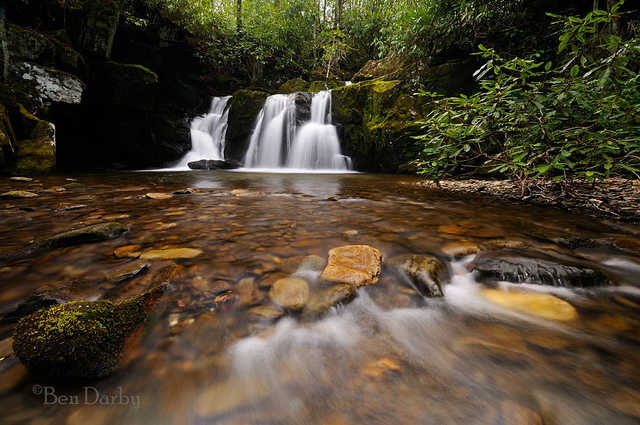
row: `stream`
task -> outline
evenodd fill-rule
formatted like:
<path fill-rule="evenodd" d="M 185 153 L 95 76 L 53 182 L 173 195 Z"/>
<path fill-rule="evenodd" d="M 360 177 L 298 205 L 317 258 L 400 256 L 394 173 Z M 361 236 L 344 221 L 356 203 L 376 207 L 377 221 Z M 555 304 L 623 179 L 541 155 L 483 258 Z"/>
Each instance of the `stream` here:
<path fill-rule="evenodd" d="M 130 226 L 128 234 L 106 241 L 54 249 L 36 256 L 0 264 L 0 315 L 10 311 L 42 285 L 78 276 L 92 283 L 85 299 L 123 300 L 162 281 L 171 284 L 144 327 L 132 337 L 114 373 L 101 379 L 44 379 L 29 375 L 11 351 L 12 324 L 0 323 L 0 415 L 2 424 L 420 424 L 463 424 L 628 425 L 640 423 L 640 226 L 597 220 L 557 209 L 513 204 L 417 188 L 418 177 L 358 174 L 279 174 L 237 171 L 128 172 L 37 176 L 31 183 L 0 179 L 0 193 L 20 189 L 39 194 L 34 198 L 0 201 L 0 252 L 19 250 L 34 240 L 92 224 L 114 221 Z M 334 307 L 317 320 L 301 320 L 293 315 L 282 317 L 269 303 L 269 288 L 275 281 L 293 274 L 310 254 L 326 260 L 330 249 L 345 245 L 368 245 L 381 251 L 384 262 L 378 283 L 358 289 L 354 302 Z M 469 272 L 476 251 L 494 252 L 509 249 L 525 256 L 545 255 L 561 263 L 575 259 L 604 271 L 611 284 L 587 288 L 498 282 L 490 288 L 548 294 L 567 303 L 577 314 L 570 320 L 556 320 L 496 304 L 484 295 L 488 285 Z M 451 277 L 443 285 L 444 298 L 427 298 L 389 269 L 384 260 L 406 254 L 430 254 L 444 260 Z M 194 258 L 148 260 L 141 272 L 119 281 L 114 276 L 146 251 L 188 247 L 203 252 Z M 151 199 L 147 193 L 173 194 L 162 199 Z"/>

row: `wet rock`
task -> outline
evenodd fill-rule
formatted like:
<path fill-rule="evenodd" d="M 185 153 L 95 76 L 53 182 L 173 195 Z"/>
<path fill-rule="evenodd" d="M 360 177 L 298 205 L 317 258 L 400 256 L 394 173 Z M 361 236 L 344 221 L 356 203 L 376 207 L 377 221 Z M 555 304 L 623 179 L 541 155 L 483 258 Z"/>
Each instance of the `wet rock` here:
<path fill-rule="evenodd" d="M 485 423 L 490 424 L 495 424 L 499 423 L 503 424 L 526 425 L 543 425 L 543 422 L 539 414 L 527 407 L 515 402 L 508 400 L 502 400 L 499 404 L 499 409 L 494 410 L 496 416 L 489 418 L 491 419 Z"/>
<path fill-rule="evenodd" d="M 192 161 L 187 164 L 190 169 L 203 170 L 224 170 L 237 169 L 243 167 L 243 164 L 237 161 L 229 160 L 212 160 L 202 159 L 198 161 Z"/>
<path fill-rule="evenodd" d="M 129 264 L 106 275 L 107 281 L 118 282 L 131 278 L 135 276 L 140 273 L 144 270 L 150 267 L 151 263 L 141 260 L 136 260 Z"/>
<path fill-rule="evenodd" d="M 568 287 L 586 287 L 606 285 L 608 281 L 607 277 L 602 271 L 576 264 L 572 265 L 556 263 L 552 259 L 544 258 L 536 258 L 532 256 L 525 257 L 514 254 L 480 253 L 470 266 L 479 281 L 507 281 L 513 283 L 528 283 Z"/>
<path fill-rule="evenodd" d="M 159 286 L 129 299 L 116 303 L 107 300 L 92 302 L 73 302 L 38 311 L 22 319 L 15 327 L 13 349 L 19 359 L 31 373 L 46 376 L 104 376 L 109 374 L 118 362 L 118 355 L 124 348 L 125 342 L 142 323 L 153 309 L 165 290 L 166 286 Z"/>
<path fill-rule="evenodd" d="M 259 287 L 256 283 L 254 278 L 250 277 L 240 280 L 234 292 L 239 300 L 239 305 L 244 306 L 250 306 L 258 304 L 264 300 L 265 296 L 263 292 L 259 290 Z"/>
<path fill-rule="evenodd" d="M 312 299 L 306 305 L 301 314 L 301 318 L 305 320 L 315 319 L 323 314 L 331 308 L 340 304 L 346 304 L 352 301 L 356 295 L 356 290 L 351 284 L 338 284 L 324 290 L 314 295 Z"/>
<path fill-rule="evenodd" d="M 55 305 L 83 299 L 94 299 L 99 296 L 99 292 L 92 287 L 86 279 L 80 278 L 72 278 L 45 285 L 39 288 L 33 293 L 20 302 L 16 308 L 8 312 L 2 319 L 2 321 L 16 321 L 23 317 L 30 315 L 43 308 L 48 308 Z"/>
<path fill-rule="evenodd" d="M 309 300 L 309 284 L 303 279 L 295 277 L 280 279 L 274 283 L 269 292 L 269 296 L 274 303 L 275 304 L 287 310 L 294 311 L 298 311 L 302 310 Z"/>
<path fill-rule="evenodd" d="M 568 321 L 577 318 L 578 314 L 574 307 L 567 302 L 551 294 L 523 292 L 506 291 L 495 289 L 482 289 L 481 293 L 483 297 L 495 304 L 505 308 L 513 310 L 517 312 L 550 320 L 563 321 Z"/>
<path fill-rule="evenodd" d="M 468 241 L 458 241 L 445 244 L 441 247 L 441 251 L 446 255 L 453 258 L 460 258 L 466 256 L 475 254 L 479 251 L 479 247 L 476 243 Z"/>
<path fill-rule="evenodd" d="M 32 178 L 24 177 L 20 177 L 14 176 L 16 177 L 11 177 L 10 180 L 16 182 L 22 182 L 26 183 L 28 182 L 32 182 L 33 180 Z"/>
<path fill-rule="evenodd" d="M 117 237 L 125 233 L 129 230 L 128 226 L 115 222 L 103 223 L 62 233 L 48 238 L 38 240 L 29 246 L 25 248 L 0 256 L 0 261 L 9 261 L 17 259 L 26 258 L 36 255 L 51 249 L 107 240 Z"/>
<path fill-rule="evenodd" d="M 175 249 L 158 250 L 154 250 L 143 253 L 140 257 L 142 259 L 185 259 L 194 258 L 202 254 L 201 250 L 190 248 L 173 248 Z"/>
<path fill-rule="evenodd" d="M 173 195 L 172 194 L 164 193 L 146 193 L 146 198 L 151 199 L 160 200 L 169 199 L 173 197 Z"/>
<path fill-rule="evenodd" d="M 366 245 L 350 245 L 332 249 L 329 253 L 328 264 L 321 275 L 321 279 L 330 282 L 348 283 L 357 288 L 361 286 L 375 284 L 378 280 L 381 268 L 382 256 L 381 251 Z"/>
<path fill-rule="evenodd" d="M 382 358 L 374 362 L 368 364 L 363 368 L 362 373 L 365 376 L 371 378 L 375 380 L 381 380 L 395 376 L 397 376 L 401 373 L 401 369 L 399 365 L 391 359 L 387 358 Z"/>
<path fill-rule="evenodd" d="M 249 320 L 258 321 L 274 321 L 278 319 L 284 315 L 284 311 L 282 309 L 276 308 L 273 306 L 258 306 L 251 308 L 248 312 Z"/>
<path fill-rule="evenodd" d="M 36 197 L 39 196 L 35 193 L 26 191 L 9 191 L 11 192 L 7 192 L 0 194 L 0 199 L 24 199 Z"/>
<path fill-rule="evenodd" d="M 617 239 L 612 242 L 612 245 L 619 250 L 623 251 L 640 256 L 640 240 L 631 238 L 625 238 L 623 239 Z"/>
<path fill-rule="evenodd" d="M 118 258 L 129 257 L 136 258 L 140 256 L 142 252 L 138 251 L 143 247 L 140 245 L 130 245 L 126 246 L 120 247 L 114 250 L 114 255 Z"/>
<path fill-rule="evenodd" d="M 90 187 L 88 186 L 78 182 L 73 182 L 67 184 L 62 187 L 64 190 L 71 191 L 87 189 Z"/>
<path fill-rule="evenodd" d="M 442 261 L 435 257 L 427 255 L 414 255 L 408 254 L 390 259 L 388 263 L 394 270 L 399 275 L 409 280 L 414 287 L 425 297 L 441 297 L 444 295 L 442 289 L 442 281 L 449 279 L 448 273 L 446 267 Z"/>

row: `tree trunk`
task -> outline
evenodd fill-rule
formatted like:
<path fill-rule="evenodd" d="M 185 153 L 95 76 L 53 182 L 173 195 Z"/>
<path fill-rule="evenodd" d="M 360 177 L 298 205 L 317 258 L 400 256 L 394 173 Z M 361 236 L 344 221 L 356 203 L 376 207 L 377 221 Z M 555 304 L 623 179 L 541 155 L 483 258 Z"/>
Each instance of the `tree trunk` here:
<path fill-rule="evenodd" d="M 240 32 L 242 28 L 242 0 L 237 0 L 236 17 L 236 28 L 238 32 Z"/>
<path fill-rule="evenodd" d="M 336 0 L 335 21 L 334 25 L 337 30 L 340 26 L 340 25 L 342 18 L 343 6 L 344 0 Z"/>
<path fill-rule="evenodd" d="M 1 64 L 2 68 L 0 69 L 4 82 L 7 83 L 9 79 L 9 54 L 7 42 L 6 38 L 5 23 L 6 13 L 5 4 L 5 0 L 0 0 L 0 28 L 1 60 L 2 60 Z"/>

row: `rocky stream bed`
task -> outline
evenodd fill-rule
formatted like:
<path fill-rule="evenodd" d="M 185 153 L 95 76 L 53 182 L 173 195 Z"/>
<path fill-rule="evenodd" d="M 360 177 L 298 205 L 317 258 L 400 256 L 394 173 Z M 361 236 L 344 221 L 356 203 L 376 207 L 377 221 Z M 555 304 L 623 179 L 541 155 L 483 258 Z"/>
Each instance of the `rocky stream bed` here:
<path fill-rule="evenodd" d="M 311 175 L 202 171 L 38 176 L 0 180 L 0 364 L 0 406 L 4 423 L 291 424 L 427 423 L 448 424 L 636 424 L 639 418 L 640 235 L 639 225 L 609 217 L 605 219 L 559 209 L 466 195 L 429 187 L 418 178 L 359 174 Z"/>

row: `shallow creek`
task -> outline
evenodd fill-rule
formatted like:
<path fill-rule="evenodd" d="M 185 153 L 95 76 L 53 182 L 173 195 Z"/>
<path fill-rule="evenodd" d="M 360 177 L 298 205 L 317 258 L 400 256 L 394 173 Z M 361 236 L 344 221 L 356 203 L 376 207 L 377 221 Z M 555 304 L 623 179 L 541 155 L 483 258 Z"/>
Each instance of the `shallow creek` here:
<path fill-rule="evenodd" d="M 85 298 L 123 300 L 163 280 L 171 285 L 143 328 L 134 335 L 113 374 L 101 379 L 46 380 L 30 376 L 11 352 L 12 324 L 0 324 L 0 413 L 3 424 L 465 424 L 638 424 L 640 413 L 640 226 L 600 221 L 554 209 L 515 205 L 417 189 L 411 177 L 352 174 L 277 174 L 230 172 L 144 172 L 82 175 L 38 177 L 27 183 L 0 179 L 0 193 L 18 189 L 39 193 L 35 198 L 0 201 L 0 252 L 23 249 L 30 241 L 88 225 L 115 220 L 131 227 L 127 234 L 108 241 L 54 249 L 37 256 L 0 264 L 0 316 L 42 285 L 73 277 L 85 277 L 92 285 Z M 560 262 L 576 258 L 605 272 L 612 284 L 595 288 L 568 288 L 538 285 L 497 283 L 498 288 L 550 294 L 569 303 L 578 317 L 560 321 L 498 305 L 483 296 L 483 287 L 467 269 L 474 256 L 452 256 L 471 247 L 487 252 L 514 249 L 524 256 L 544 254 Z M 268 292 L 275 280 L 292 275 L 308 254 L 325 258 L 332 247 L 364 244 L 379 249 L 383 255 L 383 269 L 377 284 L 358 289 L 355 301 L 333 308 L 316 321 L 301 321 L 294 316 L 274 318 L 278 313 L 270 306 Z M 432 254 L 445 261 L 452 277 L 443 286 L 444 298 L 426 299 L 385 266 L 384 260 L 403 254 Z M 173 248 L 193 248 L 203 252 L 193 259 L 152 259 L 140 273 L 119 282 L 112 277 L 146 251 Z M 185 192 L 166 199 L 150 199 L 145 194 Z"/>

